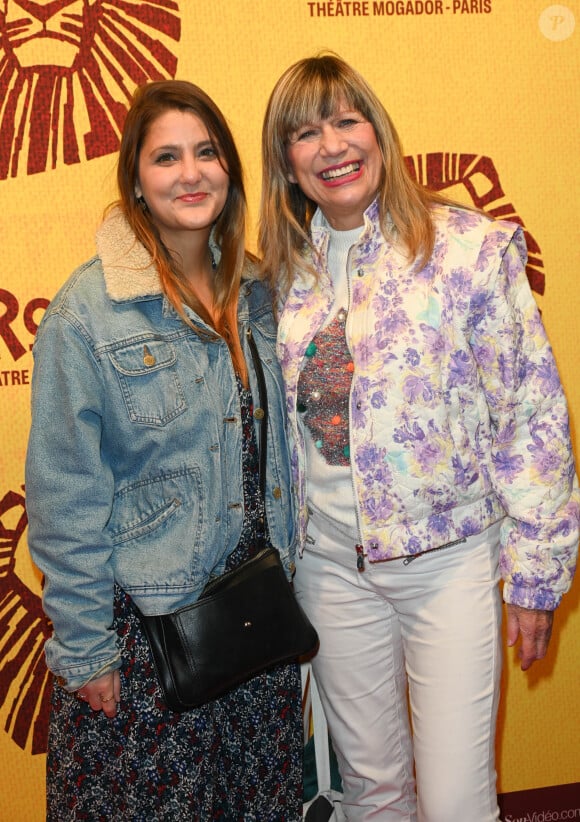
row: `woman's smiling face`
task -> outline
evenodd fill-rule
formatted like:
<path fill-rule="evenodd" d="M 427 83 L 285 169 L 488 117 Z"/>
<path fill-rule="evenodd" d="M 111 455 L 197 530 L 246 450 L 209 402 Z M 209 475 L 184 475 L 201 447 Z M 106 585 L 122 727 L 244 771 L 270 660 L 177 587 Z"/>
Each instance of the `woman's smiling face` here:
<path fill-rule="evenodd" d="M 212 224 L 219 216 L 225 205 L 229 188 L 229 177 L 220 160 L 217 149 L 211 139 L 203 122 L 191 111 L 169 110 L 159 116 L 152 124 L 142 146 L 139 157 L 138 178 L 135 189 L 136 196 L 143 196 L 153 220 L 157 226 L 164 241 L 170 248 L 178 248 L 181 242 L 185 242 L 188 232 L 200 230 L 208 234 Z"/>
<path fill-rule="evenodd" d="M 287 151 L 287 157 L 291 170 L 288 176 L 290 182 L 297 184 L 306 196 L 317 204 L 332 227 L 338 230 L 348 230 L 362 225 L 364 221 L 363 213 L 376 196 L 380 185 L 383 162 L 373 125 L 358 112 L 343 105 L 330 117 L 304 124 L 291 135 Z"/>

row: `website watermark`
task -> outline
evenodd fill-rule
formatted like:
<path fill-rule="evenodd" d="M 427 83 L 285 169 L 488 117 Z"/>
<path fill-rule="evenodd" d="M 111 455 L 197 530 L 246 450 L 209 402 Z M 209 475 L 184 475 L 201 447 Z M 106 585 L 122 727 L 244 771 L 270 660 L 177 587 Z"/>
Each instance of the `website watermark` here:
<path fill-rule="evenodd" d="M 564 820 L 573 820 L 580 819 L 580 808 L 572 808 L 561 810 L 548 810 L 529 812 L 524 816 L 508 814 L 504 817 L 504 822 L 561 822 Z"/>

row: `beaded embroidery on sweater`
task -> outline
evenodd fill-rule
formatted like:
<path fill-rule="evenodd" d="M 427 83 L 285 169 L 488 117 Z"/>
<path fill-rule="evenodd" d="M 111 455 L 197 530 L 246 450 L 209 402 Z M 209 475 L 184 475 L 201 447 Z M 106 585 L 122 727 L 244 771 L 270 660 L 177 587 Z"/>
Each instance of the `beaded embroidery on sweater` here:
<path fill-rule="evenodd" d="M 307 348 L 305 363 L 298 383 L 298 410 L 302 415 L 317 448 L 328 464 L 346 467 L 350 466 L 349 431 L 349 415 L 348 406 L 354 365 L 345 339 L 345 327 L 347 312 L 342 308 L 331 323 L 317 334 Z"/>

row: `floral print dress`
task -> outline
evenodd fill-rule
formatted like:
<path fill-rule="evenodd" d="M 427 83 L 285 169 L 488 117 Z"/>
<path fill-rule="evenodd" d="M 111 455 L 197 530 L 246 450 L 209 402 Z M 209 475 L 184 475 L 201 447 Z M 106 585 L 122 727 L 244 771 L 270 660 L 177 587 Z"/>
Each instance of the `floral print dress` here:
<path fill-rule="evenodd" d="M 179 715 L 166 707 L 157 681 L 150 652 L 128 594 L 116 588 L 114 627 L 118 634 L 121 657 L 121 700 L 116 718 L 110 719 L 55 684 L 53 692 L 47 764 L 47 822 L 69 822 L 73 820 L 159 822 L 223 820 L 227 822 L 294 822 L 302 818 L 302 727 L 300 677 L 298 664 L 283 665 L 257 676 L 215 701 Z M 241 540 L 226 564 L 230 569 L 255 551 L 257 526 L 264 514 L 258 483 L 258 452 L 253 425 L 251 393 L 238 381 L 244 430 L 243 446 L 245 511 Z"/>

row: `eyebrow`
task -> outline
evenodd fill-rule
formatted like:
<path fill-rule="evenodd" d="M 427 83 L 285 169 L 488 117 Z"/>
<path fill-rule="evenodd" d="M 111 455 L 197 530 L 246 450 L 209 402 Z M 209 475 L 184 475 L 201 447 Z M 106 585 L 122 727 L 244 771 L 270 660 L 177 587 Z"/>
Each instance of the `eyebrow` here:
<path fill-rule="evenodd" d="M 164 144 L 159 146 L 155 146 L 148 154 L 153 154 L 157 153 L 161 151 L 176 151 L 181 149 L 181 144 Z M 217 147 L 211 139 L 208 139 L 194 144 L 194 149 L 197 150 L 207 147 L 211 147 L 218 151 Z"/>

